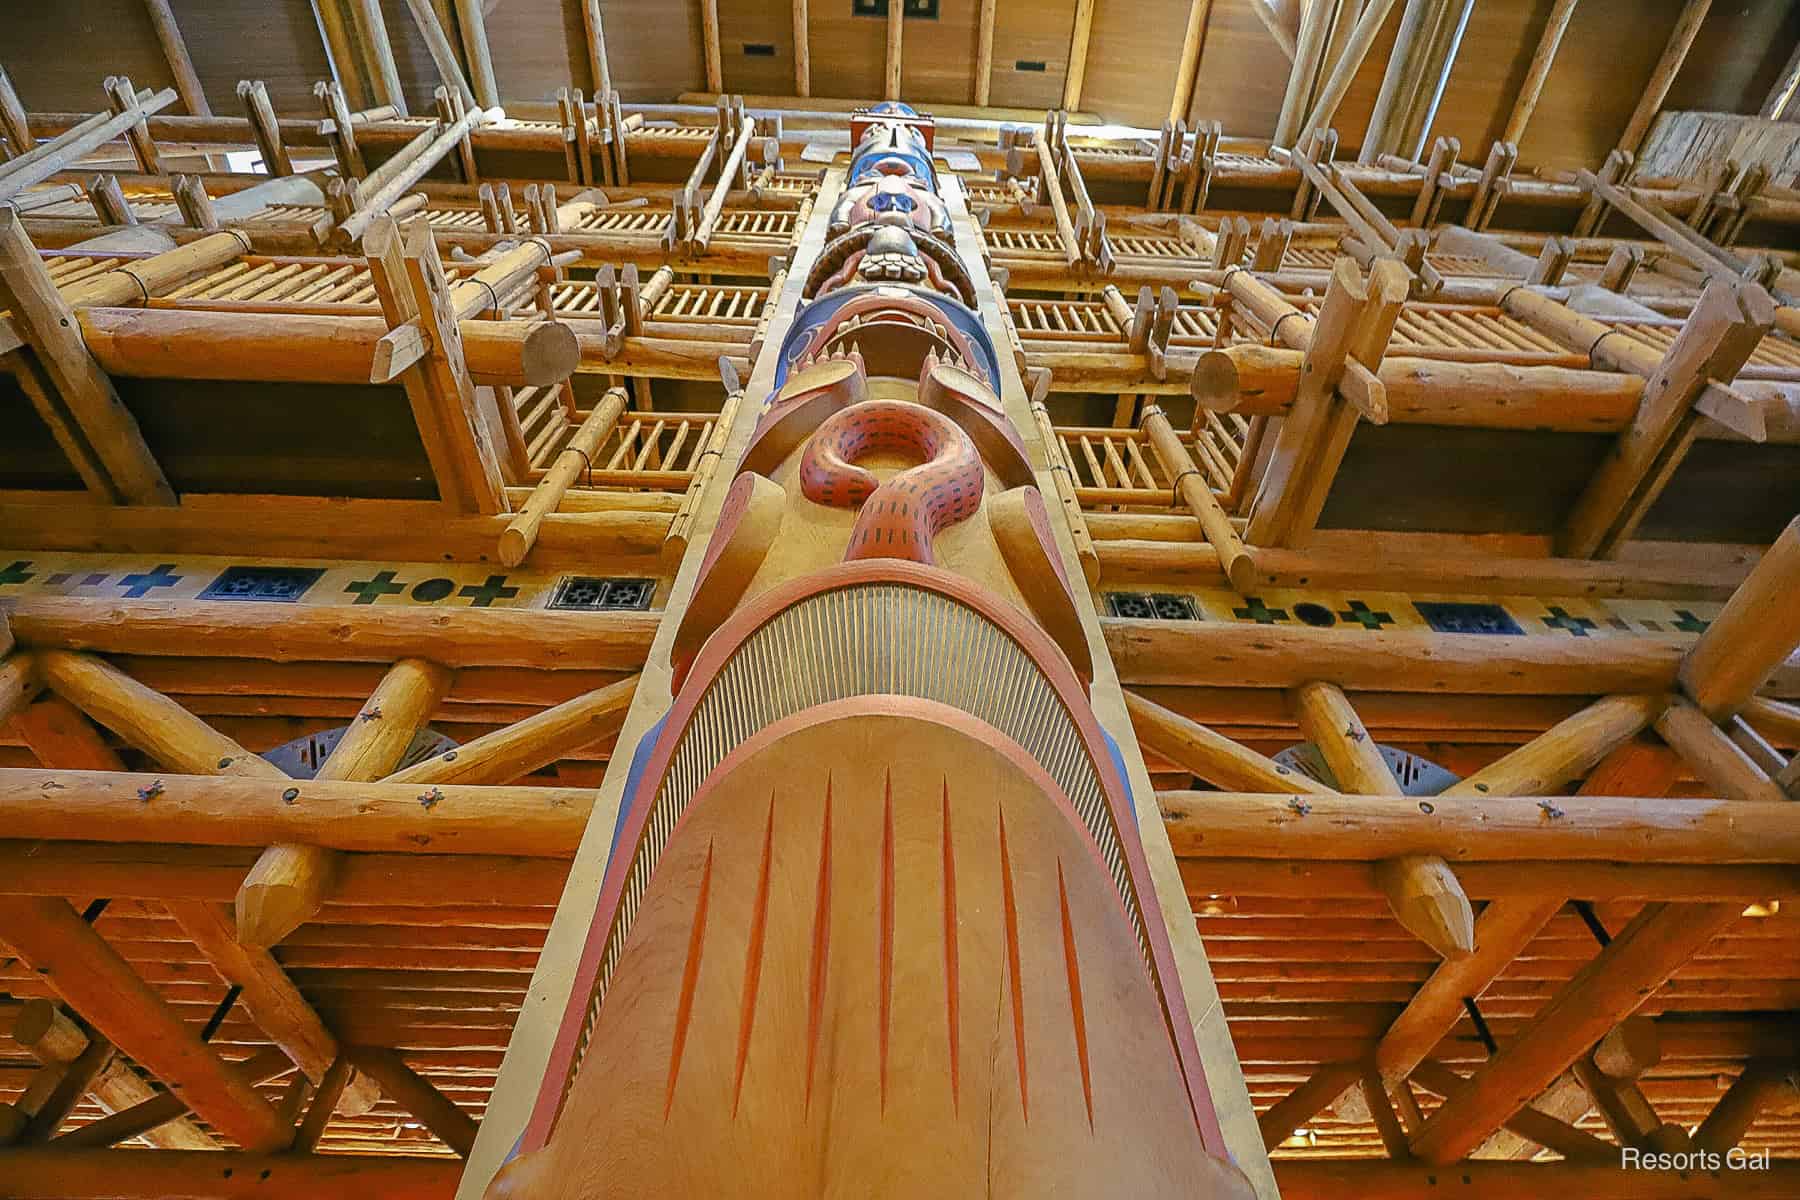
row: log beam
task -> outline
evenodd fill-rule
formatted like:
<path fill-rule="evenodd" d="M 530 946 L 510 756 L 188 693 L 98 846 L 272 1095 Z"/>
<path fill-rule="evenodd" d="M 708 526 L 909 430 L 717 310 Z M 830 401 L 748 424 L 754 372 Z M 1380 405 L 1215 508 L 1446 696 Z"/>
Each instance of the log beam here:
<path fill-rule="evenodd" d="M 407 0 L 407 5 L 444 86 L 452 90 L 469 109 L 480 109 L 475 94 L 467 82 L 453 46 L 445 31 L 431 0 Z"/>
<path fill-rule="evenodd" d="M 12 1027 L 12 1038 L 43 1064 L 73 1065 L 90 1047 L 90 1037 L 48 1000 L 32 1000 L 22 1005 Z M 108 1114 L 126 1111 L 166 1093 L 159 1093 L 130 1065 L 113 1058 L 94 1075 L 87 1090 Z M 178 1116 L 142 1133 L 145 1142 L 164 1149 L 217 1150 L 218 1144 L 192 1121 Z"/>
<path fill-rule="evenodd" d="M 1726 720 L 1748 704 L 1773 672 L 1800 643 L 1800 605 L 1793 602 L 1800 585 L 1800 517 L 1786 527 L 1686 657 L 1680 672 L 1681 687 L 1702 711 L 1715 722 Z"/>
<path fill-rule="evenodd" d="M 1711 282 L 1645 388 L 1637 417 L 1585 488 L 1566 521 L 1558 539 L 1560 552 L 1577 557 L 1615 556 L 1655 500 L 1692 441 L 1700 417 L 1693 407 L 1711 380 L 1731 381 L 1773 323 L 1774 304 L 1763 288 L 1751 283 L 1735 284 L 1716 279 Z"/>
<path fill-rule="evenodd" d="M 973 64 L 973 104 L 979 108 L 985 108 L 989 104 L 993 66 L 993 40 L 996 20 L 997 0 L 981 0 L 977 18 L 977 50 Z"/>
<path fill-rule="evenodd" d="M 345 851 L 567 857 L 578 840 L 594 796 L 585 788 L 487 787 L 453 783 L 423 787 L 409 782 L 358 783 L 228 775 L 191 775 L 0 768 L 0 827 L 15 837 L 84 841 L 175 841 L 196 845 L 260 847 L 275 843 L 301 843 Z"/>
<path fill-rule="evenodd" d="M 500 96 L 491 56 L 485 24 L 484 5 L 481 0 L 455 0 L 456 21 L 469 69 L 469 82 L 478 104 L 486 109 L 500 105 Z"/>
<path fill-rule="evenodd" d="M 1188 116 L 1213 0 L 1191 0 L 1182 42 L 1169 112 L 1169 120 L 1173 122 L 1185 122 Z"/>
<path fill-rule="evenodd" d="M 904 2 L 889 1 L 886 23 L 884 86 L 883 97 L 888 100 L 897 100 L 901 99 L 904 14 Z M 716 6 L 716 0 L 702 0 L 709 7 Z"/>
<path fill-rule="evenodd" d="M 1123 693 L 1138 738 L 1153 751 L 1193 775 L 1220 789 L 1289 794 L 1328 794 L 1331 790 L 1305 775 L 1245 747 L 1235 741 L 1131 691 Z"/>
<path fill-rule="evenodd" d="M 0 896 L 0 938 L 47 981 L 57 995 L 135 1061 L 173 1088 L 179 1088 L 195 1112 L 220 1132 L 248 1148 L 261 1151 L 279 1150 L 288 1143 L 292 1131 L 258 1093 L 221 1061 L 133 968 L 62 899 Z M 19 1177 L 10 1162 L 0 1165 L 10 1191 L 18 1192 Z"/>
<path fill-rule="evenodd" d="M 1471 1079 L 1469 1087 L 1443 1104 L 1410 1141 L 1413 1151 L 1421 1159 L 1441 1165 L 1457 1162 L 1628 1016 L 1690 958 L 1741 917 L 1742 907 L 1731 904 L 1693 905 L 1650 904 L 1588 963 Z M 1749 805 L 1737 807 L 1781 812 L 1776 806 Z"/>
<path fill-rule="evenodd" d="M 210 1200 L 312 1200 L 325 1195 L 368 1195 L 390 1200 L 450 1200 L 463 1170 L 459 1160 L 418 1157 L 354 1155 L 295 1155 L 228 1152 L 99 1150 L 64 1151 L 49 1147 L 30 1150 L 0 1150 L 0 1177 L 6 1178 L 8 1194 L 18 1200 L 141 1200 L 174 1196 L 206 1197 Z"/>
<path fill-rule="evenodd" d="M 721 42 L 719 23 L 718 0 L 701 0 L 702 34 L 707 91 L 716 94 L 723 93 Z"/>
<path fill-rule="evenodd" d="M 619 731 L 640 679 L 635 676 L 587 693 L 386 777 L 384 785 L 476 785 L 509 783 L 564 756 L 569 752 Z"/>
<path fill-rule="evenodd" d="M 1305 797 L 1230 792 L 1161 791 L 1157 792 L 1178 857 L 1275 858 L 1377 861 L 1408 855 L 1435 855 L 1454 862 L 1562 859 L 1630 863 L 1800 863 L 1800 840 L 1789 806 L 1710 799 L 1581 796 L 1441 798 L 1415 803 L 1381 795 L 1309 795 Z"/>
<path fill-rule="evenodd" d="M 190 115 L 207 118 L 211 111 L 180 30 L 168 0 L 145 0 L 145 7 L 182 102 Z"/>
<path fill-rule="evenodd" d="M 9 602 L 14 632 L 27 648 L 85 650 L 108 654 L 191 655 L 197 646 L 216 656 L 284 661 L 323 660 L 390 663 L 414 656 L 453 667 L 478 665 L 637 671 L 648 653 L 657 618 L 651 613 L 586 614 L 494 609 L 443 610 L 375 607 L 355 609 L 233 602 L 86 601 L 32 596 Z"/>
<path fill-rule="evenodd" d="M 449 687 L 455 673 L 428 661 L 409 657 L 394 664 L 315 775 L 315 780 L 365 782 L 382 778 L 396 767 L 419 731 L 426 725 Z M 236 900 L 236 934 L 245 946 L 267 949 L 317 913 L 330 894 L 339 863 L 335 852 L 315 845 L 286 843 L 269 846 L 247 876 Z"/>
<path fill-rule="evenodd" d="M 1446 960 L 1467 957 L 1474 949 L 1474 918 L 1471 904 L 1442 855 L 1429 851 L 1408 851 L 1381 857 L 1376 872 L 1397 920 Z M 1404 793 L 1369 732 L 1341 690 L 1329 682 L 1310 681 L 1294 691 L 1291 700 L 1302 734 L 1318 748 L 1340 786 L 1358 793 L 1394 798 L 1391 807 L 1405 812 L 1414 806 L 1404 802 Z M 1320 798 L 1335 805 L 1336 797 Z"/>
<path fill-rule="evenodd" d="M 1395 0 L 1371 0 L 1358 17 L 1308 116 L 1296 134 L 1296 144 L 1303 146 L 1308 135 L 1315 131 L 1329 129 L 1336 113 L 1394 4 Z"/>
<path fill-rule="evenodd" d="M 1361 1200 L 1378 1195 L 1383 1200 L 1441 1200 L 1448 1195 L 1460 1200 L 1517 1200 L 1521 1197 L 1578 1196 L 1585 1200 L 1691 1200 L 1698 1195 L 1730 1196 L 1734 1200 L 1785 1200 L 1800 1191 L 1800 1168 L 1783 1164 L 1766 1170 L 1668 1171 L 1620 1169 L 1618 1161 L 1583 1163 L 1535 1163 L 1463 1162 L 1451 1173 L 1427 1165 L 1320 1157 L 1277 1160 L 1275 1171 L 1283 1200 Z"/>
<path fill-rule="evenodd" d="M 1721 1153 L 1737 1145 L 1764 1110 L 1784 1096 L 1794 1098 L 1797 1087 L 1794 1063 L 1770 1060 L 1756 1060 L 1747 1064 L 1693 1134 L 1693 1145 L 1700 1150 Z"/>
<path fill-rule="evenodd" d="M 1062 105 L 1064 110 L 1073 111 L 1080 109 L 1090 45 L 1095 6 L 1095 0 L 1076 0 L 1067 70 L 1065 76 Z"/>
<path fill-rule="evenodd" d="M 240 1000 L 260 1030 L 293 1061 L 307 1077 L 322 1088 L 329 1071 L 341 1053 L 337 1040 L 282 968 L 266 951 L 241 944 L 229 910 L 223 905 L 179 901 L 166 905 L 171 916 L 224 980 L 242 989 Z M 365 1113 L 380 1099 L 380 1091 L 373 1080 L 360 1076 L 345 1080 L 336 1109 L 350 1116 Z"/>
<path fill-rule="evenodd" d="M 352 1047 L 347 1052 L 351 1062 L 361 1071 L 377 1081 L 389 1096 L 461 1157 L 467 1158 L 474 1144 L 478 1123 L 425 1079 L 412 1070 L 398 1052 L 374 1047 Z"/>
<path fill-rule="evenodd" d="M 427 337 L 430 352 L 404 375 L 405 388 L 445 503 L 456 511 L 487 513 L 505 512 L 504 481 L 494 437 L 484 419 L 465 356 L 461 330 L 429 223 L 419 218 L 402 230 L 391 218 L 382 217 L 364 235 L 364 247 L 385 318 L 390 328 L 415 323 Z"/>
<path fill-rule="evenodd" d="M 282 780 L 287 778 L 279 769 L 217 731 L 172 700 L 144 686 L 104 660 L 88 655 L 51 650 L 38 654 L 39 671 L 47 685 L 91 717 L 171 770 Z"/>
<path fill-rule="evenodd" d="M 808 0 L 792 0 L 792 27 L 794 43 L 794 60 L 796 95 L 805 98 L 811 95 L 810 37 Z"/>
<path fill-rule="evenodd" d="M 151 453 L 136 422 L 79 335 L 73 315 L 26 234 L 18 213 L 0 208 L 0 307 L 11 310 L 13 325 L 31 351 L 33 360 L 21 380 L 34 382 L 27 390 L 70 461 L 91 489 L 115 504 L 173 505 L 174 492 Z"/>

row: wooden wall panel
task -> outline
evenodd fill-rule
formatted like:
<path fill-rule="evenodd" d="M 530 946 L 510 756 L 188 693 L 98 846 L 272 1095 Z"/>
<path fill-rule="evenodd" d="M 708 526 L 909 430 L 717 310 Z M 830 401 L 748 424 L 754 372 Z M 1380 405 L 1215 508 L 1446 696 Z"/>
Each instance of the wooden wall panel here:
<path fill-rule="evenodd" d="M 1462 141 L 1464 159 L 1481 165 L 1488 146 L 1504 132 L 1505 126 L 1551 12 L 1554 0 L 1533 0 L 1529 3 L 1508 5 L 1475 5 L 1436 120 L 1426 139 L 1427 151 L 1433 137 L 1452 136 Z"/>
<path fill-rule="evenodd" d="M 9 3 L 0 21 L 0 56 L 27 110 L 99 112 L 106 104 L 101 84 L 106 74 L 127 73 L 138 87 L 161 88 L 173 83 L 140 0 L 90 0 L 84 3 Z"/>
<path fill-rule="evenodd" d="M 1076 0 L 998 0 L 994 38 L 994 69 L 990 101 L 997 106 L 1046 108 L 1060 106 L 1066 75 Z M 1108 50 L 1096 44 L 1090 48 L 1089 71 L 1109 56 Z M 1021 61 L 1044 62 L 1044 72 L 1022 71 L 1015 66 Z M 957 0 L 972 5 L 973 0 Z"/>
<path fill-rule="evenodd" d="M 1115 122 L 1157 128 L 1167 116 L 1179 62 L 1181 39 L 1189 8 L 1189 0 L 1141 0 L 1137 4 L 1100 3 L 1096 6 L 1082 107 Z M 1215 4 L 1208 40 L 1220 33 L 1221 9 L 1236 7 L 1240 0 Z M 1252 19 L 1257 34 L 1274 49 L 1266 32 Z M 1206 69 L 1213 70 L 1210 52 Z M 1277 83 L 1276 102 L 1278 107 L 1280 95 Z"/>
<path fill-rule="evenodd" d="M 906 20 L 903 27 L 902 99 L 925 102 L 970 103 L 973 92 L 973 67 L 979 5 L 978 0 L 940 0 L 940 18 L 936 21 Z M 1006 52 L 1005 21 L 997 21 L 995 39 L 996 66 L 1011 66 L 1012 60 L 1000 57 Z M 1001 80 L 1007 73 L 997 69 L 992 100 L 995 104 L 1009 104 Z M 1045 5 L 1044 20 L 1054 22 L 1056 5 Z M 1066 34 L 1061 54 L 1066 59 Z M 1056 99 L 1060 101 L 1060 73 Z M 881 80 L 878 76 L 874 86 L 879 89 Z M 840 1 L 847 8 L 848 0 Z"/>
<path fill-rule="evenodd" d="M 310 6 L 306 2 L 274 4 L 221 4 L 207 0 L 172 0 L 172 8 L 209 103 L 216 113 L 240 115 L 243 110 L 235 91 L 240 79 L 263 79 L 277 111 L 284 115 L 316 116 L 320 110 L 311 90 L 316 82 L 331 77 L 325 48 Z M 145 29 L 153 53 L 158 53 L 153 33 Z M 127 0 L 128 6 L 139 12 L 144 6 L 135 0 Z M 86 2 L 68 6 L 79 9 L 90 7 Z M 89 68 L 101 71 L 103 63 Z"/>
<path fill-rule="evenodd" d="M 728 91 L 743 94 L 786 96 L 794 94 L 794 44 L 792 10 L 790 0 L 720 0 L 721 55 L 724 84 Z M 813 94 L 826 95 L 818 90 L 819 48 L 808 33 L 812 56 Z M 771 57 L 746 55 L 745 44 L 771 45 L 776 53 Z"/>
<path fill-rule="evenodd" d="M 1258 0 L 1214 0 L 1202 50 L 1198 79 L 1189 109 L 1189 121 L 1218 119 L 1228 133 L 1265 138 L 1274 133 L 1291 64 L 1253 10 Z M 1179 3 L 1171 25 L 1161 33 L 1173 55 L 1179 56 L 1189 6 Z M 1169 91 L 1157 98 L 1161 114 L 1154 123 L 1167 116 Z M 1170 91 L 1174 88 L 1176 63 L 1170 66 Z"/>
<path fill-rule="evenodd" d="M 1617 142 L 1668 39 L 1683 0 L 1584 0 L 1577 6 L 1534 115 L 1520 146 L 1520 163 L 1572 169 L 1599 165 Z"/>
<path fill-rule="evenodd" d="M 580 4 L 559 0 L 484 0 L 484 14 L 490 54 L 502 102 L 552 100 L 558 87 L 577 86 L 592 95 Z M 616 81 L 621 65 L 614 49 L 609 56 Z"/>
<path fill-rule="evenodd" d="M 1520 152 L 1523 164 L 1566 168 L 1596 165 L 1613 146 L 1665 43 L 1684 0 L 1582 0 Z M 10 4 L 0 53 L 28 106 L 42 110 L 98 110 L 103 75 L 122 71 L 144 86 L 165 86 L 170 78 L 139 0 L 78 0 L 64 4 Z M 214 109 L 235 113 L 237 80 L 261 77 L 282 113 L 312 115 L 311 85 L 328 71 L 309 0 L 272 0 L 254 5 L 172 0 Z M 1154 127 L 1166 116 L 1190 0 L 1098 0 L 1083 107 L 1110 120 Z M 1773 0 L 1715 4 L 1668 101 L 1674 109 L 1754 111 L 1800 36 L 1800 5 Z M 1502 128 L 1553 0 L 1485 0 L 1476 6 L 1432 134 L 1454 134 L 1475 162 Z M 1229 134 L 1266 137 L 1273 129 L 1290 64 L 1255 13 L 1256 0 L 1213 0 L 1190 118 L 1219 119 Z M 580 0 L 485 0 L 490 46 L 504 101 L 542 102 L 567 83 L 589 89 Z M 603 0 L 614 79 L 628 100 L 663 101 L 704 86 L 698 0 Z M 1039 108 L 1060 103 L 1076 0 L 1000 0 L 994 44 L 993 104 Z M 741 92 L 788 94 L 794 89 L 790 0 L 719 0 L 726 87 Z M 943 0 L 937 21 L 907 21 L 903 96 L 924 105 L 969 102 L 979 0 Z M 814 92 L 819 97 L 869 99 L 881 88 L 885 39 L 882 19 L 852 17 L 850 0 L 812 0 L 811 40 Z M 1333 121 L 1347 150 L 1360 143 L 1404 5 L 1398 3 Z M 410 105 L 427 112 L 437 75 L 402 0 L 381 0 Z M 744 55 L 745 42 L 772 45 L 771 57 Z M 1019 71 L 1019 61 L 1044 63 L 1043 72 Z"/>
<path fill-rule="evenodd" d="M 1757 113 L 1800 39 L 1800 5 L 1778 0 L 1762 0 L 1756 3 L 1714 4 L 1666 100 L 1666 109 Z"/>
<path fill-rule="evenodd" d="M 885 58 L 885 23 L 877 18 L 852 16 L 850 0 L 827 4 L 816 0 L 811 5 L 811 68 L 814 96 L 833 98 L 873 98 L 881 95 Z M 721 0 L 722 4 L 735 6 L 738 0 Z M 783 95 L 791 92 L 791 86 L 782 89 Z"/>

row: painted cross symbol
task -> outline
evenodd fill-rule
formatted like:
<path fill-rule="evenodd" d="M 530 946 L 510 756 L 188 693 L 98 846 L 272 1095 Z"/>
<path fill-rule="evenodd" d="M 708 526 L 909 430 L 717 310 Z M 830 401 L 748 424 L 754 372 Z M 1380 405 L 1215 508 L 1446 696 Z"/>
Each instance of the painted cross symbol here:
<path fill-rule="evenodd" d="M 1675 610 L 1679 619 L 1672 624 L 1674 628 L 1683 632 L 1697 633 L 1704 632 L 1712 622 L 1699 618 L 1688 609 Z"/>
<path fill-rule="evenodd" d="M 31 565 L 31 560 L 17 560 L 0 570 L 0 586 L 16 583 L 23 583 L 34 577 L 35 573 L 25 569 Z"/>
<path fill-rule="evenodd" d="M 376 573 L 374 577 L 368 580 L 354 581 L 343 590 L 348 594 L 355 594 L 358 598 L 353 602 L 358 605 L 374 604 L 383 595 L 397 594 L 405 590 L 404 584 L 394 582 L 395 572 L 391 570 L 384 570 Z"/>
<path fill-rule="evenodd" d="M 1350 600 L 1348 610 L 1338 612 L 1338 616 L 1347 622 L 1353 621 L 1359 623 L 1366 629 L 1377 630 L 1382 626 L 1394 623 L 1394 619 L 1388 611 L 1372 611 L 1362 600 Z"/>
<path fill-rule="evenodd" d="M 520 588 L 505 586 L 506 575 L 490 575 L 483 584 L 478 586 L 472 585 L 461 588 L 458 594 L 463 597 L 469 597 L 471 607 L 490 607 L 496 599 L 510 599 L 518 594 Z"/>
<path fill-rule="evenodd" d="M 1259 624 L 1268 624 L 1290 621 L 1289 615 L 1285 609 L 1269 609 L 1259 596 L 1249 596 L 1247 600 L 1247 607 L 1233 609 L 1234 616 L 1243 620 L 1252 620 Z"/>
<path fill-rule="evenodd" d="M 1596 622 L 1588 618 L 1572 616 L 1559 606 L 1552 606 L 1549 610 L 1550 615 L 1542 619 L 1547 626 L 1553 629 L 1561 629 L 1576 637 L 1586 637 L 1588 630 L 1596 627 Z"/>
<path fill-rule="evenodd" d="M 175 563 L 163 563 L 157 565 L 147 572 L 127 574 L 120 579 L 118 586 L 124 589 L 123 595 L 128 598 L 140 598 L 156 588 L 170 587 L 179 582 L 184 577 L 170 573 Z"/>

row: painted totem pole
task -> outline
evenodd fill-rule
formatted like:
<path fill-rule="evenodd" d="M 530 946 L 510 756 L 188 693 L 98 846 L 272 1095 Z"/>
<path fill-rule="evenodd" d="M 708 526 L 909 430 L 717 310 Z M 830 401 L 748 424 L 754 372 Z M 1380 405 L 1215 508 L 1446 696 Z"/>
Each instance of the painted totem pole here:
<path fill-rule="evenodd" d="M 515 1157 L 488 1190 L 491 1198 L 711 1196 L 954 1197 L 1241 1197 L 1251 1192 L 1223 1151 L 1164 929 L 1155 909 L 1118 752 L 1088 705 L 1089 648 L 1024 444 L 999 402 L 999 368 L 931 161 L 932 123 L 901 104 L 857 114 L 849 179 L 780 356 L 775 385 L 740 461 L 674 644 L 675 703 L 636 749 L 593 930 L 543 1093 Z"/>

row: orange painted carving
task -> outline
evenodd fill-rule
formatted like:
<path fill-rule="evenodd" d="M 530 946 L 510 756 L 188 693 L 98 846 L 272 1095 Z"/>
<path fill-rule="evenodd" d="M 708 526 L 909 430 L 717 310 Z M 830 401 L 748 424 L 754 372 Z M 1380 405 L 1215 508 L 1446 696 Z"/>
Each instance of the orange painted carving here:
<path fill-rule="evenodd" d="M 973 440 L 948 417 L 914 403 L 877 400 L 863 402 L 838 411 L 822 423 L 804 451 L 800 471 L 803 494 L 816 503 L 837 507 L 862 507 L 844 559 L 895 558 L 933 564 L 932 538 L 943 528 L 972 516 L 982 504 L 984 473 Z M 912 454 L 926 459 L 921 465 L 905 470 L 883 483 L 856 461 L 878 452 Z"/>

